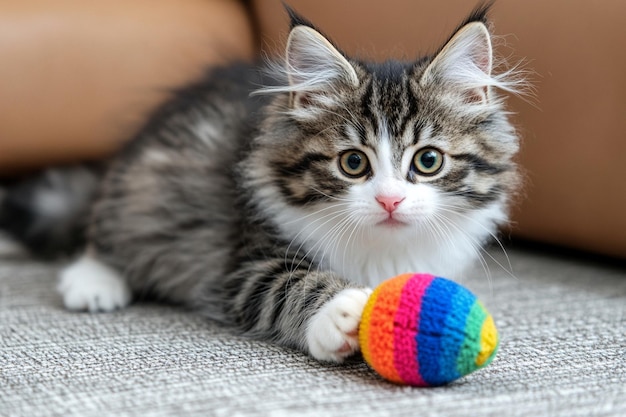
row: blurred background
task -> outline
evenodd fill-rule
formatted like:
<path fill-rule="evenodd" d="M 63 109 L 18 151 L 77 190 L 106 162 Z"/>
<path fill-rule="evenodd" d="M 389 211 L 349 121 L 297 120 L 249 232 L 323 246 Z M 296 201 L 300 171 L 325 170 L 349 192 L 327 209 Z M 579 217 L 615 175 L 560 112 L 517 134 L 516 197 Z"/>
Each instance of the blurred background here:
<path fill-rule="evenodd" d="M 288 20 L 280 0 L 109 0 L 101 3 L 76 0 L 0 0 L 0 181 L 10 181 L 48 165 L 103 158 L 113 152 L 139 128 L 150 112 L 167 98 L 168 91 L 200 77 L 206 67 L 235 59 L 253 60 L 265 55 L 280 54 L 288 29 Z M 626 260 L 626 26 L 626 2 L 619 0 L 586 1 L 572 0 L 497 1 L 490 14 L 500 54 L 514 63 L 524 59 L 526 69 L 532 70 L 536 96 L 528 102 L 511 97 L 510 105 L 515 123 L 523 138 L 520 162 L 527 176 L 520 200 L 514 209 L 512 229 L 506 233 L 527 241 L 569 248 Z M 410 0 L 360 1 L 292 0 L 288 3 L 329 35 L 345 51 L 360 58 L 379 60 L 386 58 L 412 59 L 436 50 L 476 4 L 464 0 L 432 1 Z"/>

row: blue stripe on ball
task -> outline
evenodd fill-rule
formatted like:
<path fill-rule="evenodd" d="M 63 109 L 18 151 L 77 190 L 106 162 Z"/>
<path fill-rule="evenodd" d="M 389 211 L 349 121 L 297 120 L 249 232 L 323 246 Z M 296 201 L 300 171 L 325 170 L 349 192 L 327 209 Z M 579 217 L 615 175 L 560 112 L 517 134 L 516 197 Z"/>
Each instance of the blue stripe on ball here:
<path fill-rule="evenodd" d="M 467 336 L 465 332 L 467 318 L 473 306 L 476 301 L 476 297 L 466 289 L 457 285 L 456 293 L 451 298 L 451 302 L 449 311 L 441 340 L 446 342 L 446 346 L 442 346 L 442 354 L 439 359 L 440 373 L 441 378 L 447 381 L 452 381 L 462 376 L 458 371 L 457 361 L 459 353 Z"/>
<path fill-rule="evenodd" d="M 452 306 L 452 299 L 461 286 L 448 280 L 440 278 L 435 278 L 427 289 L 422 300 L 422 305 L 420 318 L 419 331 L 416 337 L 418 348 L 418 355 L 419 369 L 423 379 L 430 385 L 441 385 L 453 380 L 445 378 L 449 375 L 442 374 L 440 355 L 446 358 L 452 354 L 449 346 L 440 346 L 441 336 L 446 326 L 446 320 Z"/>

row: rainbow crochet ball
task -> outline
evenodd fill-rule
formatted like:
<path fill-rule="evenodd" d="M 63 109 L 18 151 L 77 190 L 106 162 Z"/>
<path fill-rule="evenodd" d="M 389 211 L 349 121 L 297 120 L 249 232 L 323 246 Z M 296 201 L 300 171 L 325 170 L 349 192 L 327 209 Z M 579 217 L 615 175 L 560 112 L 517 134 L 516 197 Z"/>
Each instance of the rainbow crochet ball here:
<path fill-rule="evenodd" d="M 491 316 L 473 294 L 461 285 L 446 279 L 426 274 L 404 274 L 388 280 L 379 285 L 370 296 L 363 313 L 359 334 L 361 349 L 366 362 L 383 377 L 393 382 L 417 386 L 436 386 L 448 383 L 489 364 L 495 356 L 498 346 L 498 334 Z"/>

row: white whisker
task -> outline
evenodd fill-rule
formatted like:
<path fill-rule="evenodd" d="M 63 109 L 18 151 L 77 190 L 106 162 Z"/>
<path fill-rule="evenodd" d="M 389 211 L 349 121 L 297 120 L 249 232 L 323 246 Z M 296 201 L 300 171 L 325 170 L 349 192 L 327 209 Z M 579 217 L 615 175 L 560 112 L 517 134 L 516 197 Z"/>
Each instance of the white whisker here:
<path fill-rule="evenodd" d="M 460 233 L 462 238 L 467 242 L 472 250 L 476 255 L 484 271 L 491 288 L 492 279 L 492 275 L 489 266 L 481 252 L 482 248 L 482 245 L 469 235 L 459 228 L 449 219 L 445 215 L 441 214 L 435 214 L 434 217 L 441 222 L 442 225 L 447 229 L 449 234 L 452 235 L 452 232 L 449 227 L 450 226 L 454 227 Z"/>
<path fill-rule="evenodd" d="M 300 251 L 310 240 L 311 236 L 315 235 L 317 231 L 336 219 L 349 212 L 349 209 L 345 209 L 325 215 L 324 217 L 331 217 L 310 231 L 307 237 L 303 239 L 296 251 L 296 254 L 300 252 Z M 320 244 L 320 243 L 333 229 L 337 225 L 333 225 L 330 230 L 325 232 L 324 235 L 315 242 L 313 244 L 305 254 L 303 258 L 307 258 L 313 249 Z M 302 261 L 300 261 L 295 267 L 297 270 Z M 305 230 L 307 229 L 303 229 L 302 232 Z"/>
<path fill-rule="evenodd" d="M 513 275 L 513 267 L 507 252 L 504 246 L 499 238 L 489 229 L 482 224 L 471 217 L 459 212 L 455 210 L 451 210 L 449 205 L 444 205 L 440 206 L 441 211 L 446 211 L 455 214 L 464 219 L 469 221 L 478 226 L 483 230 L 489 234 L 492 239 L 496 242 L 504 255 L 508 265 L 510 273 Z"/>
<path fill-rule="evenodd" d="M 483 246 L 481 242 L 477 242 L 475 238 L 473 238 L 467 233 L 446 216 L 440 214 L 440 218 L 445 221 L 452 226 L 461 233 L 462 236 L 470 242 L 473 243 L 473 247 L 478 249 L 488 257 L 505 272 L 510 276 L 516 279 L 517 278 L 510 268 L 509 270 L 503 265 L 488 252 Z M 449 210 L 447 211 L 452 213 L 457 214 L 459 213 Z M 504 248 L 501 246 L 502 250 L 506 252 Z M 492 233 L 489 234 L 493 237 Z M 482 254 L 479 255 L 482 257 Z"/>

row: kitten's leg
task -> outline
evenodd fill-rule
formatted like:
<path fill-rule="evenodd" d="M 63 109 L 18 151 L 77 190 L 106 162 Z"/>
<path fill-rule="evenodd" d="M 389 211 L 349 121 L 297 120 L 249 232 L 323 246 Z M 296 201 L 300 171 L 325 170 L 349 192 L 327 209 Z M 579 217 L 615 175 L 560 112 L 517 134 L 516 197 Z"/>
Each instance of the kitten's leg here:
<path fill-rule="evenodd" d="M 131 291 L 127 283 L 119 273 L 107 265 L 98 260 L 94 255 L 87 253 L 76 261 L 61 271 L 58 289 L 63 298 L 64 304 L 69 310 L 87 310 L 91 312 L 107 312 L 127 306 L 131 300 Z"/>
<path fill-rule="evenodd" d="M 362 312 L 371 290 L 357 287 L 345 281 L 331 272 L 314 270 L 306 261 L 300 262 L 294 271 L 285 266 L 284 255 L 279 259 L 266 259 L 255 262 L 248 262 L 227 279 L 226 292 L 223 296 L 229 306 L 228 319 L 232 320 L 247 333 L 251 335 L 303 350 L 318 360 L 340 362 L 359 350 L 358 329 Z M 204 304 L 216 304 L 206 299 Z"/>

